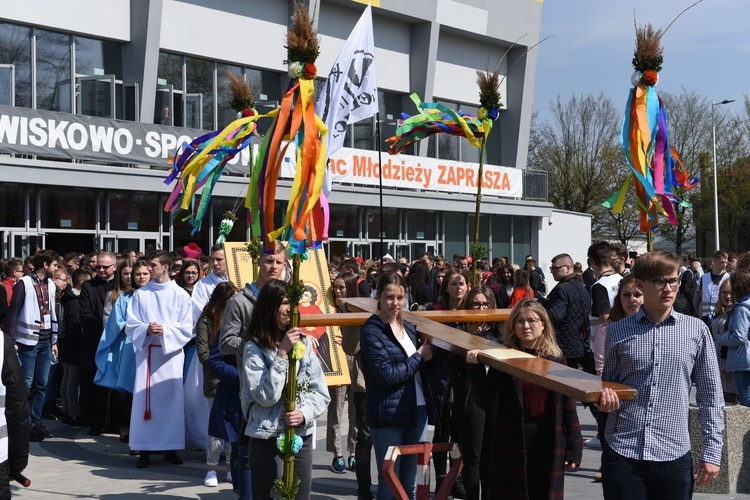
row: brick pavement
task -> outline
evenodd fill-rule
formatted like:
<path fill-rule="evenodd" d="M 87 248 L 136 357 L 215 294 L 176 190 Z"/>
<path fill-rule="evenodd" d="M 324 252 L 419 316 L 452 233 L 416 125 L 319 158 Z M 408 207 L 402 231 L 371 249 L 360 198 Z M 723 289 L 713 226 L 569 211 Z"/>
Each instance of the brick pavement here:
<path fill-rule="evenodd" d="M 160 500 L 183 498 L 209 500 L 234 499 L 230 485 L 223 481 L 225 474 L 219 473 L 220 483 L 218 488 L 203 487 L 205 453 L 201 450 L 186 450 L 180 454 L 186 462 L 183 466 L 175 466 L 163 463 L 159 456 L 152 457 L 152 465 L 146 469 L 135 469 L 135 457 L 130 456 L 126 445 L 120 443 L 115 435 L 88 437 L 87 428 L 71 428 L 58 422 L 46 421 L 45 424 L 54 436 L 41 443 L 32 443 L 30 464 L 25 474 L 32 480 L 31 488 L 25 489 L 13 484 L 13 498 L 33 500 L 49 500 L 95 498 L 109 500 L 125 500 L 145 498 Z M 318 423 L 317 443 L 318 447 L 314 454 L 312 499 L 319 500 L 356 499 L 356 482 L 354 473 L 335 474 L 329 470 L 332 456 L 325 451 L 325 414 Z M 566 473 L 565 496 L 569 499 L 584 499 L 601 498 L 601 486 L 593 481 L 599 463 L 600 451 L 585 449 L 583 463 L 577 471 Z M 595 429 L 590 412 L 578 406 L 584 439 L 591 437 Z M 750 495 L 719 495 L 697 494 L 693 497 L 699 500 L 728 499 L 750 499 Z"/>

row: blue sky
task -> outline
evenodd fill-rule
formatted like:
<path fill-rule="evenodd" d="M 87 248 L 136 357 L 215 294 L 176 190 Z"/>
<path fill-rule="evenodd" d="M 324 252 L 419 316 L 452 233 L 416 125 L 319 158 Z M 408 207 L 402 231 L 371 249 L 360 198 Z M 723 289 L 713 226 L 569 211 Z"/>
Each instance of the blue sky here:
<path fill-rule="evenodd" d="M 549 115 L 548 106 L 559 94 L 564 102 L 574 94 L 603 93 L 624 109 L 633 70 L 631 63 L 634 47 L 634 11 L 639 25 L 651 23 L 657 28 L 665 28 L 693 0 L 545 0 L 543 6 L 541 37 L 556 35 L 538 46 L 538 59 L 533 107 L 543 120 Z M 726 105 L 727 111 L 743 113 L 743 96 L 750 93 L 750 0 L 705 0 L 681 16 L 662 38 L 664 62 L 657 89 L 678 94 L 683 87 L 715 101 L 735 99 L 734 103 Z"/>

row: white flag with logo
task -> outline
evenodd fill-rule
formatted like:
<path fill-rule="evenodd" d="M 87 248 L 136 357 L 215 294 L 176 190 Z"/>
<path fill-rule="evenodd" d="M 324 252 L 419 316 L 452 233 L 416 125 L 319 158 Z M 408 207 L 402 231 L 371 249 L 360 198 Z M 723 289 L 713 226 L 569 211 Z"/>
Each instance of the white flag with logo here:
<path fill-rule="evenodd" d="M 375 67 L 371 5 L 368 5 L 346 42 L 332 68 L 316 104 L 316 113 L 328 127 L 328 146 L 327 153 L 329 157 L 343 147 L 347 125 L 374 116 L 378 110 L 378 96 Z M 330 175 L 327 174 L 324 190 L 327 196 L 330 192 Z"/>

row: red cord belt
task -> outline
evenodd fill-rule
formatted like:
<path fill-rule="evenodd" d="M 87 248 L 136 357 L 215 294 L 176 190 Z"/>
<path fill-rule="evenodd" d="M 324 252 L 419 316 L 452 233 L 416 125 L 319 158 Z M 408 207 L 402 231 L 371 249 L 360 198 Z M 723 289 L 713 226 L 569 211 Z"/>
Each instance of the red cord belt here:
<path fill-rule="evenodd" d="M 154 347 L 161 347 L 161 344 L 152 344 L 148 346 L 147 363 L 146 386 L 145 393 L 146 391 L 146 399 L 144 415 L 144 420 L 151 420 L 151 349 Z"/>

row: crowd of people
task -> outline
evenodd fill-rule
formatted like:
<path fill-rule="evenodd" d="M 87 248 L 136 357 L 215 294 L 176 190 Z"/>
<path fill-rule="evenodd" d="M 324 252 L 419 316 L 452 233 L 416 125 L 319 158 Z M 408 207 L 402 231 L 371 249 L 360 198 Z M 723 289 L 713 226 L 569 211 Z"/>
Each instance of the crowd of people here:
<path fill-rule="evenodd" d="M 552 259 L 548 277 L 530 255 L 521 268 L 504 257 L 472 263 L 471 258 L 457 255 L 450 261 L 427 253 L 412 262 L 387 256 L 375 261 L 345 255 L 329 260 L 331 284 L 335 297 L 373 297 L 379 309 L 362 327 L 342 326 L 340 339 L 353 380 L 350 386 L 328 386 L 311 338 L 301 328 L 290 328 L 290 305 L 286 295 L 284 244 L 276 241 L 272 253 L 260 255 L 256 279 L 239 290 L 229 281 L 223 246 L 215 244 L 206 255 L 193 243 L 177 251 L 65 254 L 43 249 L 25 260 L 3 261 L 3 285 L 0 289 L 0 325 L 6 333 L 2 377 L 8 409 L 12 394 L 24 399 L 0 426 L 24 430 L 11 433 L 10 453 L 0 454 L 0 489 L 8 474 L 24 470 L 29 441 L 41 441 L 50 436 L 42 421 L 52 417 L 74 427 L 87 426 L 91 436 L 114 432 L 129 445 L 137 467 L 148 468 L 155 453 L 171 464 L 183 463 L 178 453 L 189 444 L 206 446 L 206 487 L 218 486 L 220 457 L 225 456 L 225 475 L 239 499 L 268 498 L 281 471 L 278 441 L 287 426 L 294 426 L 300 439 L 295 464 L 300 481 L 298 498 L 310 497 L 313 429 L 317 418 L 327 411 L 327 451 L 333 454 L 331 471 L 357 474 L 357 498 L 393 498 L 380 471 L 375 492 L 369 472 L 373 450 L 379 472 L 389 447 L 426 441 L 428 425 L 434 425 L 433 442 L 458 442 L 463 459 L 463 472 L 451 490 L 454 498 L 562 498 L 564 471 L 581 465 L 583 445 L 574 400 L 548 389 L 480 365 L 478 350 L 459 357 L 420 338 L 414 326 L 402 318 L 401 311 L 512 308 L 508 321 L 453 324 L 456 328 L 528 354 L 561 363 L 637 389 L 637 400 L 620 402 L 615 392 L 605 388 L 600 401 L 591 407 L 599 432 L 584 445 L 602 449 L 601 479 L 605 498 L 660 496 L 689 499 L 694 484 L 707 484 L 719 473 L 724 403 L 750 405 L 750 253 L 735 257 L 717 250 L 705 272 L 697 259 L 680 260 L 667 252 L 650 252 L 635 259 L 623 244 L 598 241 L 589 246 L 586 269 L 563 252 Z M 704 446 L 693 473 L 687 424 L 689 392 L 695 384 Z M 284 387 L 291 348 L 300 340 L 307 349 L 299 362 L 297 409 L 286 412 Z M 400 457 L 395 471 L 411 499 L 416 495 L 417 459 L 413 456 Z M 446 453 L 433 454 L 436 492 L 445 480 L 451 459 Z M 342 426 L 349 419 L 345 451 L 342 446 Z"/>

